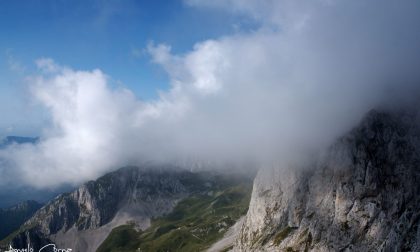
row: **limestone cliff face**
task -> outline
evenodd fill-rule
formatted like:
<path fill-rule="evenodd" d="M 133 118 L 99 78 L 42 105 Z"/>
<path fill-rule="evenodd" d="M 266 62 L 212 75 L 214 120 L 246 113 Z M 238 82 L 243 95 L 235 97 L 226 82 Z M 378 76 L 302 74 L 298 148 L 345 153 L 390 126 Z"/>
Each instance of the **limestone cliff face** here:
<path fill-rule="evenodd" d="M 183 198 L 194 189 L 194 185 L 190 184 L 193 179 L 193 173 L 171 169 L 164 169 L 157 167 L 142 169 L 130 166 L 108 174 L 95 181 L 88 182 L 72 192 L 61 195 L 42 208 L 29 220 L 25 224 L 10 242 L 14 248 L 22 248 L 30 244 L 35 250 L 49 243 L 54 243 L 60 248 L 71 248 L 75 251 L 94 251 L 107 236 L 114 227 L 128 223 L 135 223 L 140 230 L 148 227 L 151 218 L 170 212 L 178 200 Z"/>
<path fill-rule="evenodd" d="M 255 181 L 249 210 L 235 245 L 234 251 L 420 251 L 420 128 L 416 113 L 383 113 L 371 111 L 359 126 L 337 141 L 323 158 L 309 169 L 265 169 L 260 171 Z"/>

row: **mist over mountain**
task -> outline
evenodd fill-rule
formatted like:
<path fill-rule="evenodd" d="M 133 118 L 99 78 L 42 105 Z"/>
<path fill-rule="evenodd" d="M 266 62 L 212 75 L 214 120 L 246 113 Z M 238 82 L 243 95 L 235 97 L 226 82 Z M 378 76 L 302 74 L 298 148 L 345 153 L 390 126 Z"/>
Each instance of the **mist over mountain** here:
<path fill-rule="evenodd" d="M 18 229 L 0 242 L 0 247 L 23 247 L 29 243 L 36 250 L 47 244 L 54 243 L 60 247 L 86 251 L 206 251 L 319 251 L 418 251 L 420 243 L 419 200 L 420 129 L 419 108 L 400 110 L 371 110 L 358 125 L 336 140 L 319 159 L 305 162 L 303 166 L 286 167 L 284 163 L 272 163 L 261 168 L 252 186 L 252 193 L 249 199 L 251 177 L 243 175 L 203 171 L 192 172 L 184 168 L 165 166 L 126 167 L 84 184 L 72 192 L 60 195 L 39 210 Z"/>
<path fill-rule="evenodd" d="M 130 44 L 131 56 L 155 67 L 164 74 L 169 86 L 158 91 L 157 97 L 145 99 L 136 88 L 151 87 L 146 76 L 140 83 L 125 84 L 111 75 L 119 71 L 127 73 L 119 45 L 139 38 L 122 36 L 137 29 L 129 25 L 130 15 L 139 16 L 148 11 L 134 4 L 138 1 L 95 1 L 101 11 L 91 30 L 83 9 L 90 14 L 88 5 L 76 8 L 57 2 L 49 9 L 61 30 L 74 29 L 66 35 L 68 45 L 76 42 L 89 48 L 83 35 L 94 33 L 95 47 L 112 50 L 111 56 L 89 61 L 81 51 L 69 58 L 52 56 L 44 48 L 36 53 L 35 67 L 23 68 L 9 55 L 9 67 L 20 74 L 26 101 L 40 111 L 37 125 L 43 125 L 37 137 L 8 136 L 0 144 L 0 206 L 6 206 L 30 199 L 42 199 L 42 208 L 11 208 L 7 216 L 15 215 L 19 219 L 3 232 L 0 249 L 24 247 L 30 243 L 37 249 L 49 244 L 80 251 L 322 251 L 420 251 L 420 51 L 420 1 L 377 0 L 367 1 L 319 0 L 182 0 L 181 8 L 165 4 L 174 14 L 189 10 L 190 17 L 173 18 L 171 29 L 164 29 L 164 16 L 144 16 L 163 37 L 151 38 L 140 49 Z M 205 18 L 220 21 L 219 26 L 233 26 L 218 33 L 200 33 L 202 21 L 189 25 L 185 20 Z M 171 43 L 164 36 L 195 40 L 192 45 Z M 73 22 L 62 25 L 68 9 Z M 94 58 L 98 52 L 92 46 L 88 56 Z M 11 126 L 4 130 L 16 135 Z M 51 41 L 59 40 L 58 31 Z M 61 48 L 59 44 L 47 48 Z"/>
<path fill-rule="evenodd" d="M 384 111 L 372 110 L 364 118 L 359 125 L 338 139 L 317 162 L 310 163 L 303 167 L 295 167 L 291 169 L 280 164 L 274 164 L 261 169 L 255 181 L 248 213 L 237 240 L 233 251 L 420 251 L 420 209 L 419 200 L 420 186 L 418 182 L 420 178 L 420 120 L 418 107 L 410 110 L 401 111 Z"/>
<path fill-rule="evenodd" d="M 43 131 L 37 144 L 12 146 L 0 151 L 0 158 L 13 168 L 1 168 L 1 183 L 6 183 L 12 179 L 36 187 L 52 187 L 67 183 L 77 184 L 105 173 L 116 167 L 144 162 L 184 162 L 197 159 L 199 163 L 247 162 L 258 165 L 279 161 L 293 163 L 316 155 L 357 123 L 368 110 L 379 107 L 391 107 L 417 100 L 419 92 L 420 32 L 418 28 L 420 4 L 415 1 L 396 2 L 391 0 L 362 2 L 354 1 L 267 1 L 262 4 L 250 1 L 185 1 L 191 8 L 209 8 L 246 16 L 259 24 L 258 28 L 196 43 L 192 50 L 182 54 L 172 54 L 170 45 L 151 42 L 146 49 L 155 64 L 159 65 L 169 74 L 171 89 L 160 92 L 159 98 L 151 101 L 140 100 L 129 89 L 110 85 L 110 77 L 100 70 L 78 70 L 55 62 L 51 59 L 42 58 L 37 61 L 38 71 L 27 77 L 27 85 L 33 100 L 43 107 L 51 120 Z"/>

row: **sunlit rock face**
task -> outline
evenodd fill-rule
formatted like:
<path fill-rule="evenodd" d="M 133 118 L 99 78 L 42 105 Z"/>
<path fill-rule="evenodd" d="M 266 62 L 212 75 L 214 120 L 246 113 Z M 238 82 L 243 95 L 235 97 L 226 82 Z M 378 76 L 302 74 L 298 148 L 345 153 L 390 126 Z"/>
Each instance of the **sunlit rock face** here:
<path fill-rule="evenodd" d="M 328 149 L 327 153 L 309 168 L 296 169 L 272 168 L 262 169 L 255 180 L 249 211 L 236 242 L 234 251 L 410 251 L 420 251 L 420 130 L 417 112 L 383 112 L 371 111 L 362 121 L 358 127 L 339 139 Z"/>

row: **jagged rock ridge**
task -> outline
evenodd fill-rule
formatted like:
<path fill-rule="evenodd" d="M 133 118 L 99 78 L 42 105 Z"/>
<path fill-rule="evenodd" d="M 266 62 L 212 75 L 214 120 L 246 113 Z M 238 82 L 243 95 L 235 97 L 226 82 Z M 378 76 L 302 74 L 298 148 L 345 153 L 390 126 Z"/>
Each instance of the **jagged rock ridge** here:
<path fill-rule="evenodd" d="M 378 112 L 372 110 L 359 126 L 337 141 L 329 150 L 326 156 L 310 169 L 269 169 L 261 170 L 254 182 L 254 187 L 247 217 L 236 242 L 235 251 L 420 251 L 420 129 L 417 113 Z"/>
<path fill-rule="evenodd" d="M 76 190 L 59 196 L 43 207 L 14 234 L 3 241 L 3 245 L 10 244 L 15 248 L 22 248 L 30 244 L 36 250 L 49 243 L 54 243 L 60 248 L 71 248 L 75 251 L 95 251 L 114 227 L 128 223 L 133 223 L 140 229 L 146 229 L 150 223 L 150 218 L 169 213 L 177 202 L 196 189 L 198 181 L 193 173 L 174 168 L 150 167 L 145 168 L 127 167 L 106 175 L 95 181 L 91 181 L 83 185 Z"/>

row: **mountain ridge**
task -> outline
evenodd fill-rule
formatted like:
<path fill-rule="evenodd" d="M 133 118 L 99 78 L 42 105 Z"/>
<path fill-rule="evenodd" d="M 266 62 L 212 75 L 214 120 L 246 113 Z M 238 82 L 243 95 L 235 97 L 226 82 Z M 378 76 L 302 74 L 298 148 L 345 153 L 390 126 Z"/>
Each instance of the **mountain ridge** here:
<path fill-rule="evenodd" d="M 195 173 L 176 167 L 150 165 L 146 167 L 125 167 L 105 175 L 94 181 L 89 181 L 72 192 L 62 194 L 58 196 L 43 207 L 17 231 L 2 241 L 4 249 L 10 244 L 15 248 L 25 247 L 28 243 L 36 250 L 49 243 L 53 243 L 62 248 L 71 248 L 75 251 L 95 251 L 111 232 L 114 228 L 129 223 L 139 230 L 146 230 L 151 224 L 151 220 L 160 216 L 170 213 L 178 203 L 189 195 L 206 195 L 220 186 L 231 183 L 231 179 L 208 172 Z"/>

